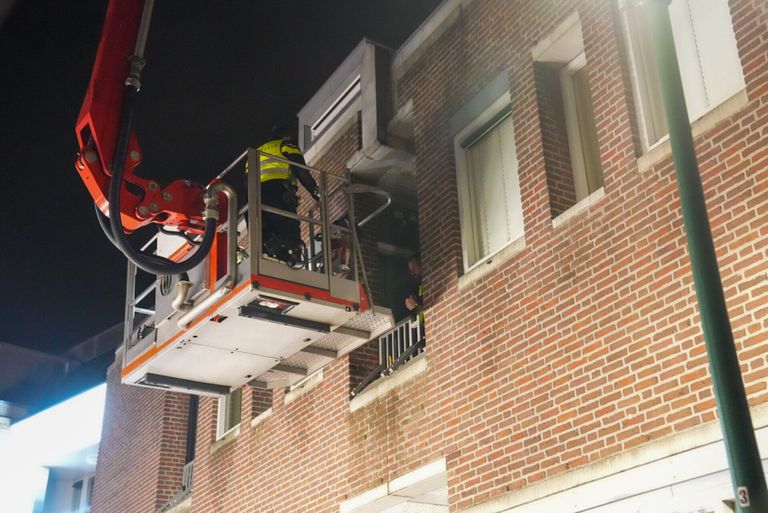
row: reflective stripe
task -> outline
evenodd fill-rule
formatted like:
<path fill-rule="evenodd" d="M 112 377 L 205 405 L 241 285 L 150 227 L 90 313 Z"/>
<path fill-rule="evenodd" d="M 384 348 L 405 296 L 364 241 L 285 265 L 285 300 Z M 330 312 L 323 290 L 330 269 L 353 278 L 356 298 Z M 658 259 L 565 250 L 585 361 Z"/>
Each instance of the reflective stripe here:
<path fill-rule="evenodd" d="M 289 164 L 274 159 L 270 159 L 267 155 L 260 154 L 260 183 L 277 179 L 288 180 L 293 180 L 292 172 Z M 273 155 L 280 158 L 285 158 L 286 154 L 302 154 L 296 146 L 285 144 L 282 139 L 275 139 L 260 146 L 258 150 L 269 155 Z M 248 166 L 246 163 L 246 173 L 248 173 Z M 284 147 L 290 151 L 283 151 Z"/>
<path fill-rule="evenodd" d="M 260 182 L 264 182 L 277 179 L 287 180 L 291 178 L 290 173 L 286 174 L 281 172 L 265 173 L 262 171 L 260 178 Z"/>
<path fill-rule="evenodd" d="M 301 155 L 301 150 L 296 145 L 289 143 L 284 143 L 282 146 L 280 151 L 285 155 Z"/>
<path fill-rule="evenodd" d="M 423 305 L 424 304 L 418 306 L 418 319 L 423 328 L 424 322 L 424 318 Z M 423 283 L 419 283 L 417 291 L 418 297 L 423 304 L 423 299 L 424 291 Z"/>

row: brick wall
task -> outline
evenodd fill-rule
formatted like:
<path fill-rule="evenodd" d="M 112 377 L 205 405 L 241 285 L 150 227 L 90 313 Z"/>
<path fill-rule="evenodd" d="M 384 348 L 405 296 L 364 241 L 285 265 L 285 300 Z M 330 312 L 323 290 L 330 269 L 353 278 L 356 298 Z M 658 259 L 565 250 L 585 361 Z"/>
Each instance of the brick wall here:
<path fill-rule="evenodd" d="M 255 392 L 246 386 L 240 434 L 225 442 L 215 442 L 217 400 L 201 400 L 192 511 L 338 512 L 339 503 L 440 457 L 446 457 L 451 511 L 459 511 L 522 487 L 607 458 L 640 445 L 717 420 L 694 295 L 671 160 L 667 155 L 641 172 L 637 161 L 642 152 L 619 14 L 613 0 L 476 0 L 467 3 L 453 25 L 433 42 L 397 83 L 399 102 L 413 101 L 420 226 L 425 289 L 428 368 L 424 373 L 354 413 L 349 412 L 349 386 L 356 372 L 352 355 L 330 364 L 319 384 L 288 404 L 281 389 L 272 394 L 273 415 L 252 427 L 260 402 Z M 768 321 L 768 149 L 768 11 L 763 0 L 732 0 L 732 11 L 750 104 L 698 137 L 697 148 L 731 318 L 751 404 L 768 402 Z M 448 118 L 501 70 L 508 72 L 525 223 L 526 248 L 495 270 L 460 290 L 457 283 L 463 271 L 453 144 L 448 134 Z M 589 210 L 554 229 L 531 47 L 575 8 L 579 8 L 604 177 L 605 196 Z M 96 511 L 143 511 L 156 503 L 156 432 L 144 430 L 165 407 L 162 393 L 110 388 L 96 493 Z M 355 132 L 348 133 L 315 164 L 338 169 L 355 149 Z M 132 423 L 119 423 L 113 410 L 128 413 Z M 133 485 L 132 493 L 118 492 L 118 483 Z"/>
<path fill-rule="evenodd" d="M 273 399 L 273 394 L 272 390 L 265 389 L 254 387 L 249 387 L 250 399 L 247 397 L 243 398 L 246 405 L 250 404 L 250 411 L 245 414 L 251 419 L 263 413 L 270 408 L 271 408 Z"/>
<path fill-rule="evenodd" d="M 373 371 L 379 367 L 379 361 L 378 340 L 374 339 L 350 353 L 349 358 L 350 391 L 355 390 Z"/>
<path fill-rule="evenodd" d="M 119 368 L 113 364 L 108 373 L 106 402 L 94 489 L 93 513 L 112 513 L 118 511 L 129 511 L 137 513 L 153 513 L 180 490 L 185 459 L 187 423 L 189 408 L 189 396 L 140 387 L 119 384 Z"/>
<path fill-rule="evenodd" d="M 340 502 L 394 477 L 419 463 L 426 444 L 420 440 L 427 390 L 424 378 L 413 381 L 408 390 L 400 389 L 376 404 L 354 413 L 349 414 L 349 364 L 345 356 L 325 369 L 323 382 L 289 404 L 284 403 L 284 390 L 275 390 L 272 415 L 252 428 L 244 408 L 240 432 L 234 439 L 211 450 L 215 437 L 217 399 L 203 398 L 201 402 L 192 504 L 194 512 L 235 511 L 267 511 L 277 513 L 292 513 L 298 511 L 337 512 Z"/>
<path fill-rule="evenodd" d="M 450 498 L 454 511 L 645 443 L 716 419 L 670 157 L 641 173 L 636 165 L 640 150 L 625 48 L 615 1 L 512 2 L 486 0 L 466 5 L 456 23 L 410 68 L 398 85 L 401 102 L 414 101 L 420 220 L 425 277 L 430 374 L 440 392 L 433 432 L 441 434 L 436 451 L 448 455 Z M 768 117 L 768 46 L 765 7 L 757 1 L 732 1 L 732 9 L 750 104 L 696 141 L 731 316 L 752 404 L 766 402 L 765 315 L 768 296 L 766 281 L 768 158 L 764 142 Z M 526 249 L 497 270 L 461 291 L 457 286 L 462 264 L 454 163 L 446 119 L 502 68 L 509 73 L 525 222 Z M 605 181 L 605 197 L 593 210 L 554 230 L 530 48 L 576 6 L 580 11 Z M 460 369 L 444 372 L 448 360 L 461 361 Z"/>
<path fill-rule="evenodd" d="M 414 468 L 422 462 L 428 445 L 419 440 L 428 388 L 423 377 L 413 381 L 411 390 L 397 390 L 385 399 L 354 413 L 349 413 L 349 393 L 378 363 L 377 342 L 373 341 L 338 360 L 325 369 L 321 383 L 287 405 L 284 401 L 285 390 L 265 391 L 245 386 L 243 397 L 244 405 L 239 435 L 226 442 L 215 442 L 218 400 L 207 398 L 201 399 L 192 504 L 194 512 L 231 511 L 249 510 L 292 513 L 296 511 L 336 512 L 341 501 L 397 476 L 407 468 Z M 311 165 L 335 172 L 343 172 L 347 160 L 358 150 L 358 129 L 354 124 Z M 251 427 L 250 422 L 261 410 L 265 397 L 269 398 L 273 411 L 271 416 Z M 371 234 L 366 240 L 376 243 L 375 230 L 369 230 Z M 361 212 L 371 208 L 360 200 Z"/>

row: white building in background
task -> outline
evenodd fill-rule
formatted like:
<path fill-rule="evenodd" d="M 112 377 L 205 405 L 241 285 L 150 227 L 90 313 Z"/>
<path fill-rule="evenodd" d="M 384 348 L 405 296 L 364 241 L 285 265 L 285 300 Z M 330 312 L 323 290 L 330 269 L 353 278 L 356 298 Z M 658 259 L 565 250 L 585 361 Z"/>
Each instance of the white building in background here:
<path fill-rule="evenodd" d="M 104 385 L 100 385 L 36 414 L 0 431 L 0 509 L 5 513 L 86 513 L 90 511 L 90 498 L 92 493 L 101 431 L 106 389 Z"/>

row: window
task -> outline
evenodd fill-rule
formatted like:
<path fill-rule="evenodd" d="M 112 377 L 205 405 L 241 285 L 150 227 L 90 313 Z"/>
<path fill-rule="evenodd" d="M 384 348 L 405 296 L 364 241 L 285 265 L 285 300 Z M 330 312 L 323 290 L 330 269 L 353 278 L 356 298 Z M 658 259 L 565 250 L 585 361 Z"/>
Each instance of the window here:
<path fill-rule="evenodd" d="M 78 479 L 72 486 L 72 495 L 71 512 L 79 512 L 82 500 L 83 490 L 83 481 Z"/>
<path fill-rule="evenodd" d="M 672 0 L 669 10 L 678 60 L 690 119 L 694 121 L 745 87 L 743 72 L 739 58 L 727 0 Z M 664 114 L 659 84 L 654 63 L 650 19 L 648 11 L 634 1 L 625 1 L 626 25 L 630 44 L 643 139 L 647 148 L 664 137 L 668 131 Z"/>
<path fill-rule="evenodd" d="M 574 12 L 547 37 L 543 39 L 533 48 L 534 70 L 539 118 L 552 217 L 558 216 L 601 187 L 603 183 L 599 149 L 586 63 L 581 27 L 578 14 Z"/>
<path fill-rule="evenodd" d="M 589 195 L 603 185 L 603 177 L 600 162 L 600 156 L 587 72 L 585 53 L 581 54 L 562 69 L 560 75 L 564 101 L 565 117 L 574 182 L 575 198 L 577 202 Z"/>
<path fill-rule="evenodd" d="M 236 388 L 227 396 L 219 399 L 217 437 L 222 437 L 240 424 L 241 417 L 242 395 L 242 388 Z"/>
<path fill-rule="evenodd" d="M 75 481 L 72 485 L 71 513 L 89 513 L 91 510 L 94 482 L 94 477 L 92 476 L 88 478 Z"/>
<path fill-rule="evenodd" d="M 87 481 L 87 491 L 85 497 L 84 509 L 84 513 L 89 513 L 91 510 L 93 491 L 95 481 L 95 477 L 91 476 Z"/>
<path fill-rule="evenodd" d="M 511 242 L 524 236 L 523 216 L 513 126 L 509 96 L 507 92 L 454 137 L 460 197 L 461 226 L 465 269 L 469 269 L 482 260 L 494 254 Z"/>

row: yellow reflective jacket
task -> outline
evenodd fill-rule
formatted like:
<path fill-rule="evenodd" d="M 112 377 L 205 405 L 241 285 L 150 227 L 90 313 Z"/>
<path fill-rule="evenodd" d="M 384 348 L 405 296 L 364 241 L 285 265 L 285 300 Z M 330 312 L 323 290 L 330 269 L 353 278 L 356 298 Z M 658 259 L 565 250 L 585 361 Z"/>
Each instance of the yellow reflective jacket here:
<path fill-rule="evenodd" d="M 285 180 L 290 180 L 295 186 L 296 178 L 293 174 L 289 163 L 271 159 L 266 155 L 260 154 L 260 182 L 265 182 L 278 179 Z M 292 155 L 303 155 L 297 146 L 282 139 L 273 139 L 261 145 L 258 150 L 266 154 L 275 156 L 280 158 L 287 159 Z M 246 173 L 248 173 L 248 165 L 246 162 Z"/>

